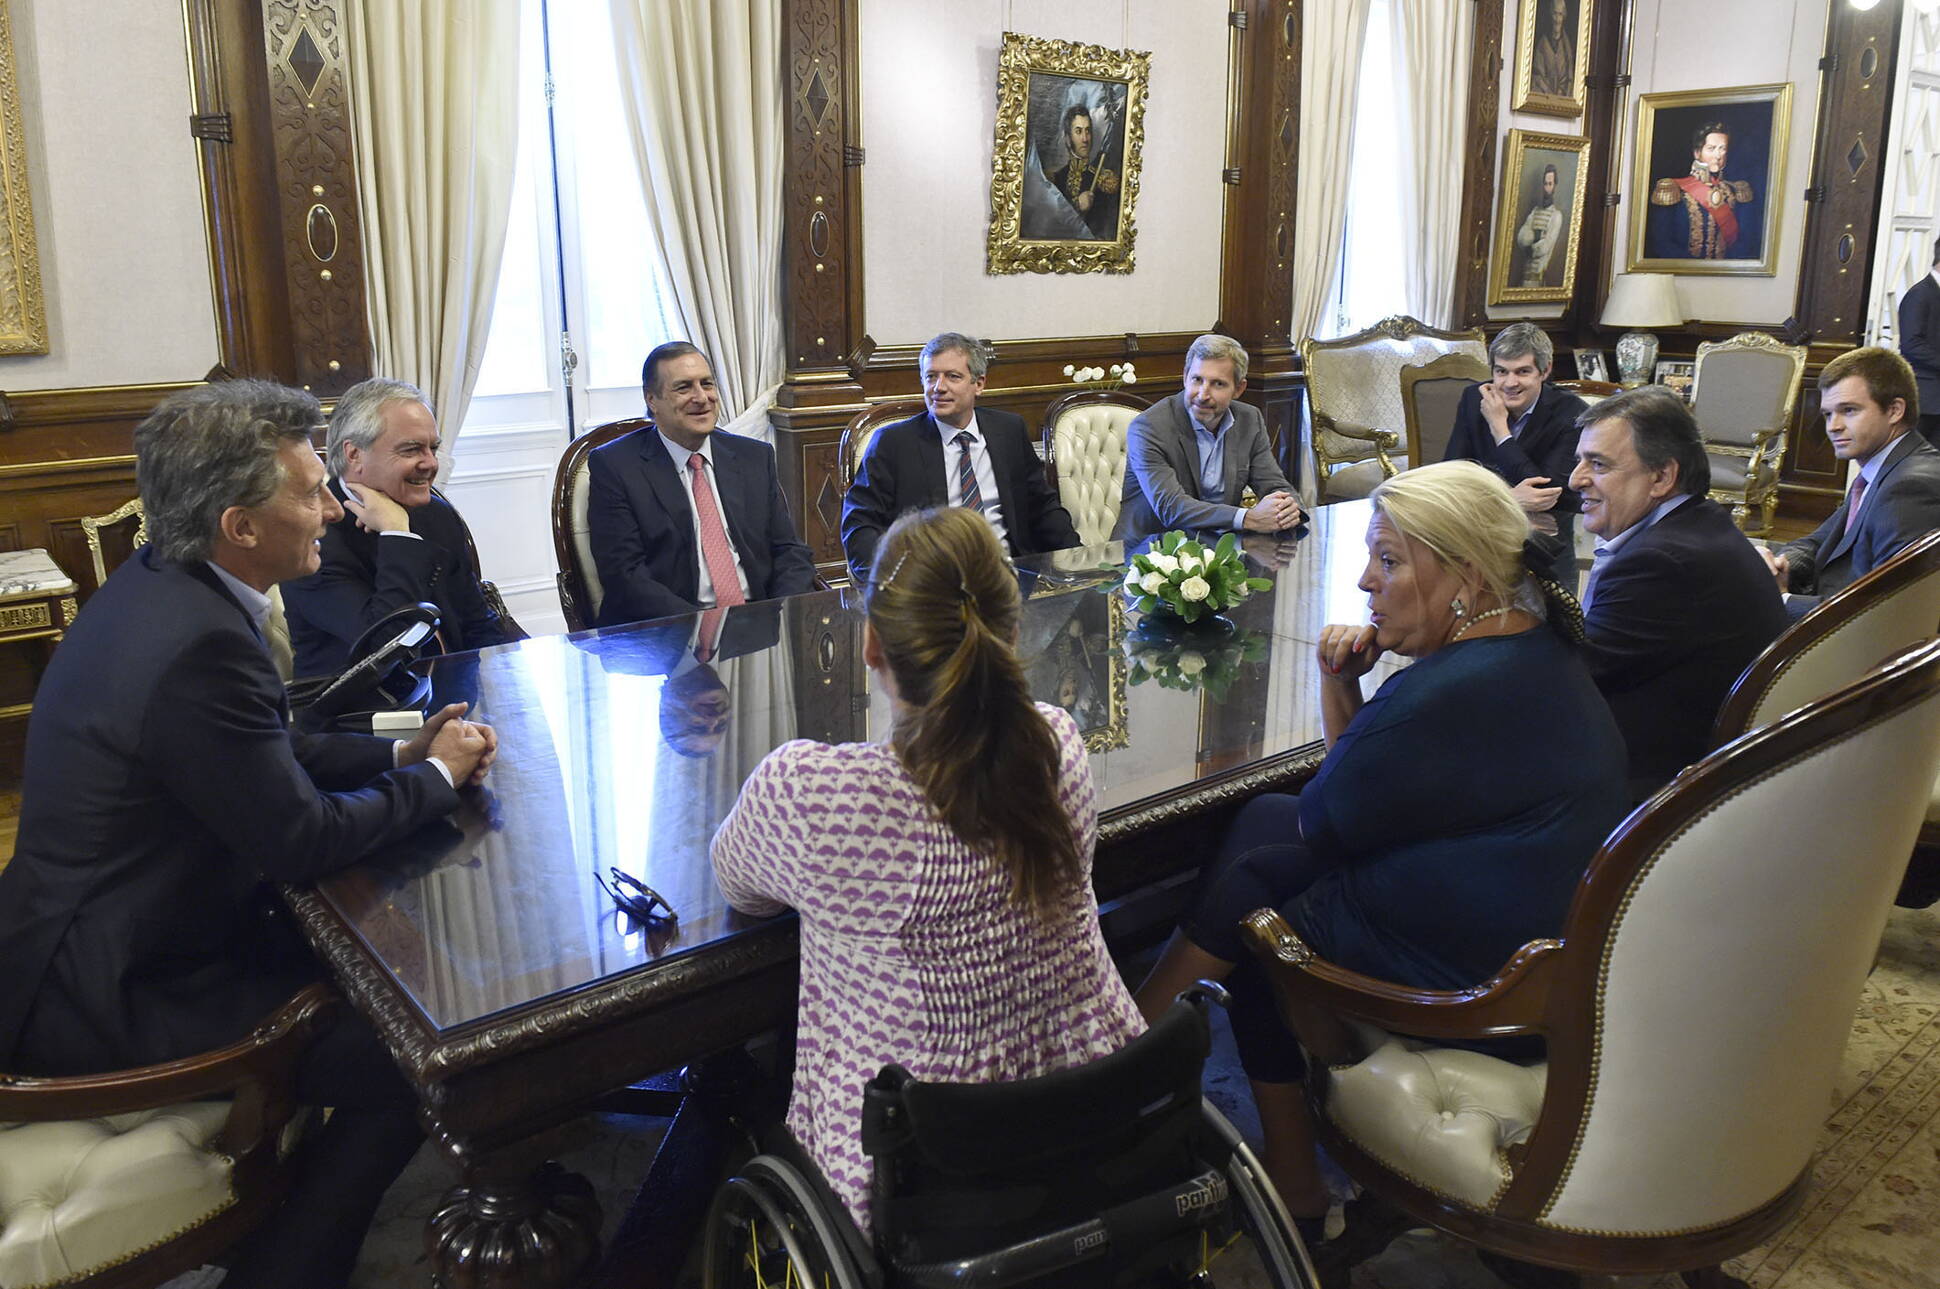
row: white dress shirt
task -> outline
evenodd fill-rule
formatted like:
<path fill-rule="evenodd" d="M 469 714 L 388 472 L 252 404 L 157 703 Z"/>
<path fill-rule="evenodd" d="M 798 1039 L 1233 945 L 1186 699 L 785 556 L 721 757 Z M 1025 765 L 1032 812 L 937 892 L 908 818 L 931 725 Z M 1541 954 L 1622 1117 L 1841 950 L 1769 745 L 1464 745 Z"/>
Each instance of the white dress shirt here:
<path fill-rule="evenodd" d="M 713 607 L 716 602 L 713 581 L 703 553 L 700 521 L 693 494 L 693 475 L 688 463 L 693 451 L 676 444 L 661 431 L 655 430 L 670 456 L 688 500 L 693 527 L 698 574 L 697 581 L 697 602 L 704 608 Z M 744 600 L 749 598 L 749 586 L 741 557 L 726 519 L 725 508 L 712 455 L 712 434 L 705 438 L 698 450 L 702 457 L 710 488 L 725 532 Z"/>
<path fill-rule="evenodd" d="M 1000 543 L 1007 543 L 1007 530 L 1004 522 L 993 466 L 987 446 L 973 410 L 970 422 L 959 430 L 932 416 L 941 436 L 944 456 L 946 494 L 951 505 L 961 504 L 958 486 L 961 450 L 954 440 L 958 434 L 966 432 L 972 436 L 971 459 L 983 505 L 982 513 L 995 531 Z"/>

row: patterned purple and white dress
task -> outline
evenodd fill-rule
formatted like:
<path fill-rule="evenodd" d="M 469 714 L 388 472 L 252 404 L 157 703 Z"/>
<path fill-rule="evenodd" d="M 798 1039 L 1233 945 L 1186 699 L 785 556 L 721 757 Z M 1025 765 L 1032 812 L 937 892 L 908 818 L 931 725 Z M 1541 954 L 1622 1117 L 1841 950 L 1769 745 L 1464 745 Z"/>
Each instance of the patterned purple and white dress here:
<path fill-rule="evenodd" d="M 886 1063 L 899 1062 L 920 1080 L 1003 1081 L 1048 1073 L 1110 1055 L 1145 1027 L 1106 950 L 1088 880 L 1097 831 L 1094 791 L 1081 735 L 1065 711 L 1039 704 L 1060 749 L 1060 799 L 1080 837 L 1085 879 L 1046 922 L 1035 919 L 1010 898 L 1008 880 L 992 858 L 967 846 L 948 829 L 887 744 L 790 742 L 770 753 L 751 775 L 712 844 L 713 869 L 728 900 L 741 910 L 769 915 L 791 906 L 801 915 L 801 956 L 797 1064 L 787 1124 L 866 1233 L 870 1169 L 859 1143 L 864 1084 Z"/>

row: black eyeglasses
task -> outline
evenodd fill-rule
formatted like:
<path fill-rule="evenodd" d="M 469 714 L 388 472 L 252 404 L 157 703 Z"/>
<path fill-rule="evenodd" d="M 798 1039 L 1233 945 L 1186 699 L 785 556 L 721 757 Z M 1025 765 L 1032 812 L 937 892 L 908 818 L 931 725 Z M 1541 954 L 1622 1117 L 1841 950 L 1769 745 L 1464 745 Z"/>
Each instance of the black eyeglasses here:
<path fill-rule="evenodd" d="M 616 867 L 611 867 L 604 875 L 595 868 L 595 876 L 602 889 L 617 907 L 637 921 L 650 927 L 661 926 L 677 921 L 678 913 L 664 897 L 640 881 Z"/>

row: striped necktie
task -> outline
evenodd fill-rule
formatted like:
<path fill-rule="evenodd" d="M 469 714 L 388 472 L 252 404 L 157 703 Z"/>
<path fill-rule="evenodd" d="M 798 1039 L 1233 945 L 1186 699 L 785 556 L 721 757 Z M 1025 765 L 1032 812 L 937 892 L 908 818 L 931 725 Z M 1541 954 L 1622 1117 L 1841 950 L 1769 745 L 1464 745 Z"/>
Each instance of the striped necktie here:
<path fill-rule="evenodd" d="M 982 514 L 984 502 L 977 479 L 971 451 L 976 439 L 966 430 L 956 435 L 953 440 L 960 450 L 957 474 L 959 505 Z"/>

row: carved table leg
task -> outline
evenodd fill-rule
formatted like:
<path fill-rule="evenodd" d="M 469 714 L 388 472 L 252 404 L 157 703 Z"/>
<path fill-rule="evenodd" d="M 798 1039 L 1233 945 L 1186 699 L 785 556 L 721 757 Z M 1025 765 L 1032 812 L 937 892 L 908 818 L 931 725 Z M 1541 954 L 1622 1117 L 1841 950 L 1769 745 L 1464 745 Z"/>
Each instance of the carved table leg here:
<path fill-rule="evenodd" d="M 565 1289 L 578 1283 L 597 1252 L 601 1213 L 590 1182 L 550 1162 L 486 1161 L 466 1169 L 466 1182 L 452 1189 L 427 1224 L 425 1239 L 436 1289 Z"/>

